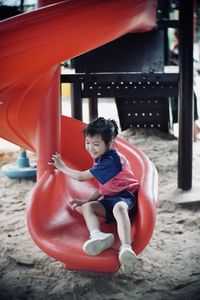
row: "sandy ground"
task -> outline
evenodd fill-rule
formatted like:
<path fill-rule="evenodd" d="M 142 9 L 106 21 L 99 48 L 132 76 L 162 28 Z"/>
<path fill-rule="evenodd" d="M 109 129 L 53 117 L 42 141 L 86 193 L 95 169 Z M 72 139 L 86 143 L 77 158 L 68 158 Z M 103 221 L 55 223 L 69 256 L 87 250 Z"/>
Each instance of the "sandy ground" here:
<path fill-rule="evenodd" d="M 63 265 L 44 254 L 33 242 L 27 230 L 26 223 L 26 207 L 29 193 L 35 184 L 34 180 L 10 179 L 0 174 L 0 272 L 0 299 L 37 299 L 54 300 L 58 299 L 85 300 L 95 299 L 100 300 L 119 300 L 134 299 L 161 300 L 178 299 L 183 300 L 200 299 L 200 205 L 198 201 L 190 202 L 193 198 L 193 192 L 184 193 L 177 189 L 177 140 L 168 135 L 161 134 L 157 132 L 137 131 L 128 130 L 120 134 L 131 143 L 133 143 L 145 152 L 154 163 L 158 170 L 160 178 L 160 199 L 157 214 L 157 222 L 153 236 L 149 244 L 139 256 L 134 271 L 128 275 L 120 272 L 113 274 L 107 274 L 64 270 Z M 194 143 L 194 150 L 193 191 L 196 191 L 196 200 L 200 200 L 199 192 L 200 172 L 200 143 Z M 0 166 L 16 159 L 17 154 L 16 149 L 0 150 Z M 180 204 L 181 199 L 190 203 Z M 30 155 L 30 159 L 34 159 L 34 155 Z"/>

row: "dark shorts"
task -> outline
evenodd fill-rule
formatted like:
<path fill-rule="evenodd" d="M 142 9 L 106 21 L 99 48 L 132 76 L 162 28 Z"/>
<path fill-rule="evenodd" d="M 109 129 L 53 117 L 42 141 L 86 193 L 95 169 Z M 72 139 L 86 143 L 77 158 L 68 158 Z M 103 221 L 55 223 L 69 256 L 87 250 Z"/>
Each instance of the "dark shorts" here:
<path fill-rule="evenodd" d="M 115 205 L 117 203 L 121 201 L 126 203 L 128 205 L 129 209 L 129 213 L 130 217 L 134 216 L 136 212 L 137 208 L 137 193 L 138 192 L 134 193 L 127 191 L 123 191 L 119 193 L 119 194 L 111 196 L 104 196 L 104 198 L 98 201 L 104 206 L 104 207 L 106 211 L 106 221 L 104 221 L 108 224 L 111 223 L 116 220 L 115 219 L 113 213 L 113 208 Z"/>

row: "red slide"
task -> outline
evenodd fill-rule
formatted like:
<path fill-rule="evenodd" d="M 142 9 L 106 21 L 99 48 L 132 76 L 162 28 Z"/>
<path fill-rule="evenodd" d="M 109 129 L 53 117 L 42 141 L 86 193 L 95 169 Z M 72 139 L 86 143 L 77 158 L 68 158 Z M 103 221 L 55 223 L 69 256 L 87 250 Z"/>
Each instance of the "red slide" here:
<path fill-rule="evenodd" d="M 84 123 L 60 115 L 60 84 L 59 80 L 60 74 L 59 66 L 60 62 L 84 53 L 111 41 L 131 31 L 135 32 L 151 30 L 155 25 L 156 1 L 110 0 L 103 1 L 99 0 L 67 1 L 51 4 L 57 1 L 41 0 L 40 5 L 50 4 L 32 12 L 26 13 L 0 22 L 0 59 L 1 63 L 0 82 L 0 136 L 5 139 L 37 153 L 38 180 L 30 198 L 27 213 L 28 228 L 33 239 L 40 248 L 50 256 L 63 262 L 68 269 L 76 269 L 93 270 L 103 272 L 116 272 L 119 267 L 117 256 L 117 250 L 119 243 L 115 227 L 102 224 L 105 231 L 111 231 L 115 233 L 116 239 L 114 247 L 95 257 L 91 257 L 85 254 L 82 249 L 82 244 L 88 237 L 88 233 L 80 212 L 71 210 L 68 203 L 71 198 L 86 199 L 93 191 L 96 182 L 78 183 L 48 166 L 52 154 L 56 151 L 60 152 L 67 163 L 77 169 L 84 169 L 89 167 L 92 163 L 83 146 L 83 138 L 81 133 Z M 119 138 L 117 142 L 118 149 L 128 157 L 140 182 L 138 201 L 138 213 L 132 224 L 132 236 L 134 240 L 134 249 L 136 253 L 140 253 L 148 243 L 152 235 L 155 223 L 155 213 L 158 196 L 158 182 L 157 173 L 152 163 L 141 151 Z"/>

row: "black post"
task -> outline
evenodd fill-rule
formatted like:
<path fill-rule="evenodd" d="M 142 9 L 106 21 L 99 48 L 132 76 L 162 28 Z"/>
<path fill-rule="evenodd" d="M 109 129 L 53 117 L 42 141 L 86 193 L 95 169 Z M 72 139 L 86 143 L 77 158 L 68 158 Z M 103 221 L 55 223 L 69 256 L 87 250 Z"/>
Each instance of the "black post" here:
<path fill-rule="evenodd" d="M 191 189 L 192 185 L 192 163 L 193 141 L 193 75 L 193 20 L 194 6 L 193 1 L 188 2 L 187 0 L 179 1 L 180 9 L 180 26 L 179 30 L 180 50 L 179 64 L 180 66 L 180 84 L 179 119 L 179 133 L 178 156 L 178 188 L 185 190 Z"/>
<path fill-rule="evenodd" d="M 92 97 L 91 99 L 91 97 L 87 100 L 89 100 L 89 120 L 91 121 L 97 118 L 98 116 L 98 98 Z"/>
<path fill-rule="evenodd" d="M 24 11 L 24 0 L 21 0 L 20 3 L 20 10 L 22 14 Z"/>
<path fill-rule="evenodd" d="M 78 82 L 73 82 L 75 83 L 71 84 L 71 103 L 72 117 L 74 118 L 82 121 L 82 105 L 81 88 L 81 84 Z"/>

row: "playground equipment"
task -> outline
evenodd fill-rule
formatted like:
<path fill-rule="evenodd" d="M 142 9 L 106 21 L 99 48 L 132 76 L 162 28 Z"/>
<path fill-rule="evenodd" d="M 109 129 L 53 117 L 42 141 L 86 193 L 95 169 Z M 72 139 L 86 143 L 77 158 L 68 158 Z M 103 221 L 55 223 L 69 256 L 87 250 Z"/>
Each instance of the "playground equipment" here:
<path fill-rule="evenodd" d="M 1 167 L 1 173 L 11 178 L 30 178 L 36 177 L 36 166 L 32 164 L 31 165 L 28 157 L 27 156 L 27 151 L 21 148 L 20 151 L 20 153 L 15 163 L 10 163 L 5 165 Z"/>
<path fill-rule="evenodd" d="M 82 121 L 82 115 L 80 109 L 83 98 L 90 98 L 90 120 L 94 119 L 98 115 L 97 103 L 99 98 L 115 98 L 121 129 L 124 130 L 131 127 L 136 128 L 157 128 L 168 133 L 170 125 L 168 97 L 171 96 L 178 97 L 178 83 L 179 77 L 177 73 L 164 73 L 164 30 L 153 30 L 153 31 L 135 34 L 136 33 L 129 33 L 109 43 L 73 59 L 72 64 L 75 69 L 75 74 L 61 74 L 61 81 L 69 81 L 75 84 L 76 91 L 73 102 L 75 107 L 74 112 L 77 114 L 73 116 Z"/>
<path fill-rule="evenodd" d="M 193 37 L 195 25 L 194 20 L 194 0 L 188 7 L 186 1 L 174 1 L 167 0 L 158 2 L 157 26 L 150 32 L 135 33 L 131 31 L 127 34 L 109 43 L 73 59 L 73 64 L 76 74 L 61 74 L 61 82 L 68 82 L 72 83 L 72 116 L 82 121 L 82 98 L 89 98 L 89 111 L 90 119 L 98 116 L 98 98 L 105 97 L 111 97 L 115 98 L 122 130 L 130 127 L 137 128 L 157 128 L 167 133 L 171 124 L 169 106 L 169 97 L 179 97 L 179 128 L 178 151 L 178 188 L 185 190 L 191 189 L 192 185 L 192 159 L 193 135 Z M 168 51 L 169 53 L 167 28 L 174 28 L 179 29 L 180 50 L 179 63 L 179 71 L 171 73 L 163 68 L 167 63 Z M 179 12 L 179 18 L 175 20 L 170 19 L 170 9 L 172 4 L 178 8 Z"/>
<path fill-rule="evenodd" d="M 48 163 L 51 159 L 52 152 L 59 152 L 67 163 L 75 168 L 84 169 L 90 165 L 91 161 L 82 146 L 81 132 L 84 126 L 83 122 L 60 116 L 60 71 L 58 66 L 61 61 L 77 56 L 111 41 L 131 31 L 137 32 L 150 30 L 155 26 L 156 8 L 155 1 L 142 1 L 123 0 L 95 1 L 85 0 L 81 1 L 67 1 L 47 6 L 38 10 L 3 21 L 0 28 L 0 58 L 1 62 L 0 85 L 1 98 L 0 111 L 0 136 L 26 149 L 37 152 L 37 183 L 32 193 L 28 207 L 27 220 L 30 233 L 36 244 L 48 254 L 64 263 L 67 269 L 83 269 L 108 272 L 116 272 L 119 266 L 116 254 L 118 243 L 117 236 L 116 239 L 115 250 L 111 249 L 100 255 L 92 258 L 84 254 L 81 246 L 87 235 L 81 214 L 73 211 L 66 205 L 71 198 L 77 196 L 83 200 L 91 193 L 95 185 L 93 182 L 79 184 L 53 169 Z M 155 223 L 155 214 L 158 197 L 158 179 L 156 170 L 150 161 L 141 151 L 118 138 L 116 147 L 129 158 L 140 182 L 140 187 L 138 197 L 138 214 L 132 224 L 132 234 L 136 253 L 140 253 L 148 243 L 152 235 Z M 40 6 L 53 2 L 49 1 L 39 1 Z M 112 230 L 116 234 L 114 226 Z"/>
<path fill-rule="evenodd" d="M 53 171 L 49 170 L 44 173 L 38 182 L 32 194 L 28 208 L 28 215 L 27 215 L 29 230 L 33 239 L 42 250 L 52 257 L 64 263 L 66 269 L 74 269 L 91 270 L 101 272 L 115 272 L 119 269 L 118 252 L 120 244 L 116 230 L 116 224 L 105 224 L 104 220 L 101 221 L 102 230 L 106 232 L 112 232 L 115 236 L 115 242 L 113 248 L 107 250 L 96 256 L 88 256 L 82 249 L 82 245 L 88 238 L 88 232 L 83 217 L 80 212 L 72 209 L 69 204 L 70 200 L 75 199 L 86 200 L 94 191 L 95 186 L 95 181 L 85 182 L 78 182 L 68 177 L 57 171 Z M 155 224 L 156 216 L 156 209 L 158 198 L 158 174 L 153 164 L 144 153 L 137 148 L 118 138 L 116 147 L 120 152 L 125 154 L 130 161 L 131 165 L 140 184 L 138 195 L 138 212 L 132 221 L 131 228 L 134 251 L 138 254 L 145 248 L 152 236 Z M 62 117 L 63 132 L 61 138 L 62 142 L 61 153 L 67 163 L 76 164 L 76 169 L 87 169 L 92 165 L 92 161 L 86 151 L 80 151 L 84 142 L 82 132 L 84 124 L 78 120 Z"/>

